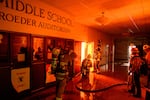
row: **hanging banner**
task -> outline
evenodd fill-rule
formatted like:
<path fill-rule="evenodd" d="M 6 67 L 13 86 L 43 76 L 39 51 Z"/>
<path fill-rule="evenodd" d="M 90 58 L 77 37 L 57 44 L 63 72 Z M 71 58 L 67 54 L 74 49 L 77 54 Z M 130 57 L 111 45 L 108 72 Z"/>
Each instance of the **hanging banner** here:
<path fill-rule="evenodd" d="M 15 69 L 11 70 L 11 81 L 14 88 L 18 93 L 28 89 L 30 89 L 30 69 L 28 66 L 27 68 L 23 68 Z"/>

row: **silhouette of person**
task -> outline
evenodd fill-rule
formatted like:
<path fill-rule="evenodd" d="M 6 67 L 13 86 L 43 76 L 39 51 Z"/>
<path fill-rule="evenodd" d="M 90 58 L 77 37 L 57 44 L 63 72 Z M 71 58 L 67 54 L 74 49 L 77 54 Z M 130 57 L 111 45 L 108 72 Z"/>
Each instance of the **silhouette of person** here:
<path fill-rule="evenodd" d="M 145 45 L 144 44 L 143 49 L 146 54 L 146 56 L 145 57 L 148 68 L 148 74 L 147 72 L 148 77 L 146 89 L 146 93 L 145 100 L 150 100 L 150 46 L 149 45 Z"/>
<path fill-rule="evenodd" d="M 41 47 L 38 47 L 38 50 L 35 54 L 35 58 L 38 60 L 42 60 L 43 56 L 43 53 Z"/>

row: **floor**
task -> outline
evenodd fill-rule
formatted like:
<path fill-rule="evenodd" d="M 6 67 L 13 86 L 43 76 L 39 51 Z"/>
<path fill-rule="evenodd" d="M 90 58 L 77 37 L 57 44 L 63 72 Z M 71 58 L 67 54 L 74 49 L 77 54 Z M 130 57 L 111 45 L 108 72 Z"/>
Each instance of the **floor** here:
<path fill-rule="evenodd" d="M 131 95 L 127 90 L 128 90 L 127 83 L 127 66 L 123 66 L 117 65 L 114 70 L 114 72 L 102 71 L 100 72 L 102 73 L 91 72 L 89 76 L 90 76 L 89 79 L 85 78 L 83 79 L 81 76 L 81 74 L 79 74 L 73 78 L 73 79 L 68 82 L 64 93 L 63 96 L 63 100 L 144 100 L 145 98 L 145 89 L 146 88 L 142 87 L 142 97 L 140 98 L 136 98 Z M 52 87 L 36 93 L 30 96 L 24 98 L 21 100 L 55 100 L 55 86 Z"/>

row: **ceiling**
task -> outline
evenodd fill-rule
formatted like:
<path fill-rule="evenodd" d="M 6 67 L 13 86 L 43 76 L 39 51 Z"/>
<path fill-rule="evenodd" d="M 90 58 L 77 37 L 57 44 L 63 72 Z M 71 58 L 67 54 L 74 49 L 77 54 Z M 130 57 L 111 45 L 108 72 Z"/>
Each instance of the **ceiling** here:
<path fill-rule="evenodd" d="M 134 35 L 144 35 L 149 36 L 150 32 L 150 0 L 41 0 L 44 2 L 59 9 L 64 11 L 74 17 L 75 21 L 76 21 L 81 24 L 97 29 L 102 32 L 106 33 L 110 35 L 123 35 L 127 36 Z"/>

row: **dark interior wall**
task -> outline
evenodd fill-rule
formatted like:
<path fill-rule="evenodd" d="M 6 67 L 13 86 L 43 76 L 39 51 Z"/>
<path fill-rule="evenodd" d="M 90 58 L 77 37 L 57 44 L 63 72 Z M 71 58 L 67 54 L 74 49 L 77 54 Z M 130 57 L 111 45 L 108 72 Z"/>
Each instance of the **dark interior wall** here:
<path fill-rule="evenodd" d="M 127 40 L 120 39 L 116 39 L 118 40 L 115 40 L 115 57 L 114 55 L 115 59 L 115 62 L 122 61 L 127 61 L 128 59 L 128 46 L 129 44 Z"/>
<path fill-rule="evenodd" d="M 115 62 L 121 61 L 122 62 L 127 62 L 129 58 L 129 53 L 128 55 L 129 51 L 128 53 L 128 48 L 130 45 L 130 43 L 132 43 L 138 48 L 140 52 L 140 56 L 144 56 L 145 54 L 143 50 L 143 45 L 146 44 L 150 44 L 150 40 L 146 37 L 133 37 L 135 38 L 132 37 L 130 38 L 118 38 L 114 40 L 115 48 L 115 54 L 114 59 L 115 57 Z"/>

